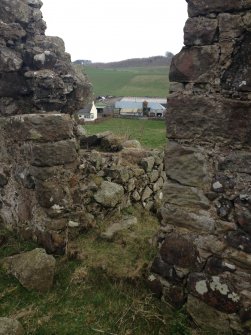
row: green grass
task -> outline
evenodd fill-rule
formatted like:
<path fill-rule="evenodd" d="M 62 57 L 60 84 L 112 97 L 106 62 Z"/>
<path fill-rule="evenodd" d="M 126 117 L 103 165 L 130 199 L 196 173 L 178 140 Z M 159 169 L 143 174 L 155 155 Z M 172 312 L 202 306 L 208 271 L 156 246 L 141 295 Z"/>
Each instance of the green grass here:
<path fill-rule="evenodd" d="M 138 96 L 161 97 L 167 97 L 169 89 L 169 81 L 168 77 L 169 67 L 162 67 L 148 67 L 107 69 L 85 67 L 84 71 L 88 76 L 94 88 L 94 92 L 96 96 L 100 95 L 127 96 Z"/>
<path fill-rule="evenodd" d="M 144 120 L 115 118 L 113 119 L 109 119 L 100 123 L 92 124 L 88 124 L 84 126 L 89 134 L 93 134 L 102 132 L 106 131 L 110 131 L 117 135 L 124 137 L 128 139 L 138 139 L 142 146 L 152 149 L 157 148 L 162 149 L 166 143 L 166 126 L 164 121 L 152 120 Z"/>
<path fill-rule="evenodd" d="M 109 335 L 143 335 L 147 334 L 156 335 L 191 335 L 182 312 L 175 312 L 165 303 L 153 297 L 147 288 L 142 276 L 127 278 L 131 271 L 136 268 L 136 264 L 145 262 L 149 263 L 156 252 L 148 241 L 159 228 L 157 219 L 136 208 L 129 213 L 138 216 L 138 224 L 130 230 L 117 235 L 113 242 L 101 242 L 98 235 L 106 226 L 109 222 L 99 222 L 96 228 L 96 238 L 94 230 L 86 235 L 80 236 L 78 240 L 73 242 L 82 250 L 84 257 L 80 260 L 70 260 L 62 256 L 57 258 L 57 266 L 53 289 L 45 294 L 39 294 L 35 292 L 29 292 L 22 287 L 17 280 L 0 270 L 0 315 L 18 319 L 24 326 L 26 335 L 96 335 L 100 334 Z M 7 233 L 8 241 L 2 248 L 2 255 L 6 256 L 14 253 L 28 250 L 36 246 L 25 243 Z M 110 222 L 117 218 L 112 217 Z M 126 240 L 126 244 L 120 242 Z"/>

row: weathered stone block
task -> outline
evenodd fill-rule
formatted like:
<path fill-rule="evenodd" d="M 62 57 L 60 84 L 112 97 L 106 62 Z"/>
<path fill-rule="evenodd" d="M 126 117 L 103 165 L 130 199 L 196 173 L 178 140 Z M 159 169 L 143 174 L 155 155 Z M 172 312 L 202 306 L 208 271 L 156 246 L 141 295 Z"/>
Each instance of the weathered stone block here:
<path fill-rule="evenodd" d="M 168 204 L 161 208 L 162 224 L 163 225 L 169 224 L 175 227 L 179 227 L 202 233 L 213 233 L 215 229 L 216 222 L 210 215 L 207 211 L 201 211 L 197 214 L 187 210 L 184 210 L 180 207 Z"/>
<path fill-rule="evenodd" d="M 218 165 L 219 169 L 219 170 L 223 171 L 228 170 L 233 173 L 234 172 L 251 174 L 251 153 L 248 151 L 241 151 L 235 150 L 235 151 L 230 153 L 230 154 L 220 161 Z"/>
<path fill-rule="evenodd" d="M 209 200 L 204 196 L 203 192 L 198 189 L 193 187 L 189 187 L 167 181 L 164 185 L 163 190 L 163 194 L 165 201 L 165 202 L 182 207 L 183 208 L 188 208 L 192 211 L 198 212 L 198 209 L 209 209 L 210 205 L 209 204 Z"/>
<path fill-rule="evenodd" d="M 206 186 L 208 182 L 208 175 L 207 168 L 206 159 L 201 153 L 197 151 L 193 148 L 184 147 L 173 142 L 169 142 L 166 148 L 165 153 L 165 162 L 166 174 L 171 180 L 187 186 L 199 187 L 202 188 Z"/>
<path fill-rule="evenodd" d="M 219 38 L 223 40 L 226 39 L 232 39 L 240 37 L 241 35 L 244 31 L 244 23 L 241 15 L 236 14 L 222 13 L 224 14 L 219 14 L 218 19 L 219 17 Z"/>
<path fill-rule="evenodd" d="M 240 307 L 240 296 L 232 286 L 231 284 L 227 282 L 219 276 L 208 276 L 204 274 L 200 273 L 190 273 L 188 280 L 188 291 L 193 295 L 206 303 L 211 306 L 214 307 L 220 311 L 228 313 L 234 313 L 239 311 Z"/>
<path fill-rule="evenodd" d="M 187 46 L 191 46 L 208 45 L 213 43 L 216 37 L 217 30 L 218 26 L 218 22 L 216 19 L 212 19 L 203 17 L 199 17 L 195 18 L 189 18 L 186 23 L 184 30 L 184 44 Z"/>
<path fill-rule="evenodd" d="M 34 250 L 10 257 L 6 258 L 2 261 L 2 265 L 7 272 L 15 276 L 20 282 L 23 286 L 29 290 L 35 290 L 39 292 L 45 292 L 52 288 L 55 269 L 56 262 L 54 257 L 46 254 L 45 250 L 41 249 L 34 249 Z"/>
<path fill-rule="evenodd" d="M 25 31 L 20 24 L 16 23 L 14 23 L 8 24 L 2 21 L 0 21 L 0 37 L 1 37 L 5 40 L 11 40 L 13 41 L 22 40 L 20 39 L 26 36 L 26 32 Z"/>
<path fill-rule="evenodd" d="M 222 332 L 223 329 L 225 334 L 232 334 L 232 329 L 231 331 L 229 320 L 229 316 L 226 314 L 218 311 L 207 304 L 196 298 L 189 294 L 186 307 L 187 311 L 191 316 L 192 318 L 200 328 L 208 332 L 210 330 L 216 333 Z"/>
<path fill-rule="evenodd" d="M 13 139 L 15 139 L 18 141 L 24 141 L 47 142 L 59 141 L 68 139 L 73 137 L 73 122 L 71 118 L 68 114 L 32 114 L 30 115 L 22 115 L 13 117 L 8 120 L 5 127 L 5 131 L 10 135 L 11 134 Z"/>
<path fill-rule="evenodd" d="M 121 202 L 124 194 L 124 190 L 122 186 L 118 184 L 106 181 L 101 184 L 101 187 L 99 191 L 94 195 L 94 199 L 100 204 L 106 207 L 114 207 L 119 203 Z"/>
<path fill-rule="evenodd" d="M 213 96 L 209 97 L 185 95 L 172 95 L 169 101 L 169 107 L 167 113 L 167 129 L 168 137 L 172 139 L 190 139 L 198 141 L 203 141 L 214 142 L 218 141 L 228 143 L 233 143 L 240 142 L 250 144 L 251 142 L 251 114 L 250 103 L 238 100 L 224 99 Z"/>
<path fill-rule="evenodd" d="M 9 48 L 7 48 L 1 47 L 0 54 L 0 72 L 8 72 L 17 71 L 21 68 L 23 63 L 22 59 L 18 53 Z"/>
<path fill-rule="evenodd" d="M 209 45 L 211 46 L 193 47 L 184 47 L 179 54 L 173 57 L 170 69 L 170 73 L 169 75 L 170 81 L 179 82 L 194 82 L 199 83 L 212 82 L 219 77 L 218 68 L 218 61 L 220 53 L 219 47 L 216 45 Z"/>
<path fill-rule="evenodd" d="M 2 0 L 1 3 L 0 15 L 0 19 L 8 23 L 19 22 L 22 24 L 28 24 L 31 19 L 32 15 L 32 9 L 30 8 L 26 2 L 19 0 Z"/>
<path fill-rule="evenodd" d="M 50 167 L 60 165 L 68 164 L 74 162 L 77 158 L 76 144 L 75 140 L 70 140 L 66 141 L 61 141 L 52 143 L 38 144 L 33 145 L 32 150 L 31 164 L 35 166 L 42 167 Z"/>
<path fill-rule="evenodd" d="M 48 181 L 46 182 L 42 182 L 36 183 L 36 195 L 38 202 L 39 203 L 41 207 L 47 208 L 51 208 L 53 205 L 57 205 L 62 206 L 66 204 L 66 200 L 65 202 L 64 199 L 66 195 L 66 193 L 59 181 Z"/>
<path fill-rule="evenodd" d="M 250 9 L 251 7 L 251 0 L 242 1 L 230 0 L 226 1 L 218 0 L 211 0 L 210 2 L 206 0 L 186 0 L 188 3 L 188 10 L 189 16 L 206 15 L 210 13 L 215 13 L 232 11 L 234 10 L 238 11 L 242 9 Z"/>
<path fill-rule="evenodd" d="M 164 242 L 161 247 L 160 252 L 161 257 L 163 261 L 170 265 L 179 267 L 183 268 L 187 268 L 191 270 L 199 267 L 198 260 L 199 255 L 197 250 L 192 241 L 188 236 L 185 237 L 176 233 L 169 233 L 166 238 Z"/>
<path fill-rule="evenodd" d="M 145 171 L 145 172 L 149 172 L 148 173 L 152 171 L 155 161 L 154 157 L 148 157 L 144 158 L 141 162 L 141 165 Z"/>

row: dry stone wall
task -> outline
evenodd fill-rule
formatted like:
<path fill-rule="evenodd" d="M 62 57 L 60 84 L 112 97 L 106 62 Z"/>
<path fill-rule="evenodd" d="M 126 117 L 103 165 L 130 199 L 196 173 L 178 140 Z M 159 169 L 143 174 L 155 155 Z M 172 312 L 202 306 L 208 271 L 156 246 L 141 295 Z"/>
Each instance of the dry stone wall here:
<path fill-rule="evenodd" d="M 83 184 L 80 193 L 80 203 L 84 203 L 88 213 L 101 220 L 111 212 L 136 204 L 140 204 L 147 210 L 157 212 L 162 205 L 163 193 L 163 184 L 167 180 L 164 165 L 164 152 L 157 150 L 145 150 L 141 148 L 139 142 L 135 141 L 120 141 L 113 134 L 102 133 L 91 136 L 85 136 L 81 138 L 81 147 L 85 148 L 80 151 L 81 162 L 80 169 Z M 137 143 L 137 148 L 133 147 Z"/>
<path fill-rule="evenodd" d="M 198 325 L 220 331 L 250 334 L 251 320 L 251 190 L 251 156 L 250 152 L 251 136 L 251 1 L 221 1 L 187 0 L 189 17 L 184 28 L 184 39 L 185 47 L 174 58 L 170 69 L 171 94 L 167 116 L 167 132 L 169 140 L 165 155 L 166 171 L 168 179 L 164 186 L 164 205 L 161 210 L 162 225 L 159 237 L 160 251 L 152 266 L 151 286 L 161 295 L 177 306 L 186 305 L 188 311 Z"/>

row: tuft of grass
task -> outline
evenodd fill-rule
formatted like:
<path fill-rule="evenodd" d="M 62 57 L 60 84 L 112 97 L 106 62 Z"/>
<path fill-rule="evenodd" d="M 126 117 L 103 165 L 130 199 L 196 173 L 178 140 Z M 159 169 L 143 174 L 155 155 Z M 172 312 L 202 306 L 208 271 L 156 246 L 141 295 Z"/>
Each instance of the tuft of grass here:
<path fill-rule="evenodd" d="M 170 335 L 192 335 L 191 332 L 191 331 L 188 327 L 188 322 L 187 315 L 183 312 L 180 310 L 176 311 L 175 311 L 173 315 L 173 319 L 170 324 Z"/>
<path fill-rule="evenodd" d="M 0 248 L 0 259 L 4 257 L 16 254 L 34 249 L 36 246 L 35 242 L 29 241 L 24 241 L 20 239 L 18 235 L 16 235 L 12 232 L 2 228 L 2 230 L 0 227 L 0 239 L 4 241 L 5 241 L 1 247 Z"/>
<path fill-rule="evenodd" d="M 145 147 L 151 149 L 157 148 L 162 149 L 166 144 L 166 126 L 164 121 L 155 120 L 127 119 L 117 118 L 119 119 L 113 118 L 115 119 L 109 119 L 100 123 L 88 124 L 84 126 L 87 131 L 90 135 L 106 131 L 111 131 L 118 136 L 125 137 L 129 139 L 136 139 Z"/>

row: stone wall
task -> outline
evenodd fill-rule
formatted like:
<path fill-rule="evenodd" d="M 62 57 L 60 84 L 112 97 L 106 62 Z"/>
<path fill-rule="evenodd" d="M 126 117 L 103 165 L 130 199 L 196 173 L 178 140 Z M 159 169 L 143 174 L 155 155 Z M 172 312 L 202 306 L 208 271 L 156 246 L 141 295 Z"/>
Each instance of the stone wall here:
<path fill-rule="evenodd" d="M 251 278 L 251 124 L 251 1 L 221 1 L 187 0 L 189 17 L 184 28 L 184 39 L 185 47 L 174 58 L 170 69 L 171 93 L 167 118 L 167 133 L 169 140 L 165 155 L 168 180 L 164 186 L 164 205 L 161 210 L 162 226 L 159 236 L 160 252 L 152 266 L 151 286 L 176 306 L 186 305 L 188 311 L 198 325 L 207 328 L 211 327 L 216 331 L 229 333 L 233 330 L 242 333 L 249 334 L 251 325 L 251 296 L 250 292 Z"/>
<path fill-rule="evenodd" d="M 67 226 L 69 221 L 83 217 L 84 208 L 75 203 L 74 193 L 79 186 L 78 168 L 80 164 L 78 134 L 76 125 L 70 115 L 88 102 L 90 91 L 90 85 L 83 74 L 76 72 L 75 68 L 71 66 L 70 56 L 65 52 L 64 43 L 60 38 L 44 36 L 46 26 L 42 18 L 41 7 L 43 3 L 39 0 L 1 0 L 0 7 L 0 159 L 0 223 L 13 230 L 17 230 L 23 237 L 35 239 L 52 252 L 64 252 L 65 241 L 58 232 L 60 227 L 63 231 Z"/>
<path fill-rule="evenodd" d="M 101 220 L 112 212 L 135 204 L 139 204 L 148 211 L 152 211 L 156 213 L 162 204 L 163 194 L 163 185 L 166 180 L 166 176 L 164 168 L 164 152 L 159 150 L 148 150 L 142 149 L 138 141 L 132 140 L 130 141 L 120 140 L 112 134 L 108 132 L 90 136 L 85 136 L 81 138 L 81 147 L 85 149 L 80 150 L 81 164 L 80 166 L 82 185 L 80 192 L 80 203 L 86 204 L 86 211 L 96 219 Z"/>
<path fill-rule="evenodd" d="M 63 40 L 58 37 L 53 37 L 45 36 L 46 25 L 42 18 L 42 14 L 40 10 L 42 3 L 40 0 L 1 0 L 0 9 L 0 116 L 7 116 L 19 114 L 26 114 L 53 111 L 72 113 L 84 105 L 90 92 L 90 86 L 87 82 L 83 74 L 77 71 L 71 64 L 70 55 L 66 53 Z"/>

